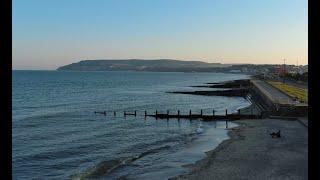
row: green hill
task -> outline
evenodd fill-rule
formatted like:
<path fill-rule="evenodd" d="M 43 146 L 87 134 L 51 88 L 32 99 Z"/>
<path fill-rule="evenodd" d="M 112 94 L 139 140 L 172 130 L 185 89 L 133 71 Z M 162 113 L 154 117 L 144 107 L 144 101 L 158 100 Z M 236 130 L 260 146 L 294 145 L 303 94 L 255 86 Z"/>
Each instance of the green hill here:
<path fill-rule="evenodd" d="M 184 72 L 197 71 L 210 71 L 209 69 L 228 66 L 218 63 L 209 63 L 198 61 L 185 61 L 166 59 L 150 60 L 132 59 L 127 60 L 85 60 L 60 67 L 56 70 L 63 71 L 116 71 L 123 70 L 146 71 L 180 71 Z"/>

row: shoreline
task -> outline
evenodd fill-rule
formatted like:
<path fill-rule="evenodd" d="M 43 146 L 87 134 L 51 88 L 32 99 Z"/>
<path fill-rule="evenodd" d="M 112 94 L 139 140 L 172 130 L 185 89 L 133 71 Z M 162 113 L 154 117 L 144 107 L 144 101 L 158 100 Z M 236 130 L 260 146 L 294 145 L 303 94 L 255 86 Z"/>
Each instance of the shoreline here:
<path fill-rule="evenodd" d="M 228 134 L 230 138 L 222 142 L 213 150 L 206 152 L 206 157 L 191 165 L 185 165 L 190 168 L 190 172 L 185 174 L 170 178 L 170 180 L 191 179 L 308 179 L 308 130 L 297 121 L 276 119 L 259 119 L 257 120 L 242 120 L 235 122 L 240 125 L 234 128 L 230 128 Z M 279 128 L 283 134 L 281 138 L 275 139 L 271 138 L 269 134 L 272 131 L 277 131 Z"/>
<path fill-rule="evenodd" d="M 185 167 L 190 168 L 191 171 L 185 174 L 177 175 L 179 176 L 169 178 L 169 180 L 174 180 L 183 179 L 190 175 L 192 175 L 202 170 L 205 170 L 209 166 L 212 161 L 212 160 L 218 152 L 222 151 L 231 143 L 242 138 L 244 138 L 240 135 L 239 130 L 239 128 L 242 128 L 242 126 L 246 126 L 246 124 L 245 123 L 233 122 L 234 123 L 239 125 L 239 126 L 232 128 L 230 128 L 226 129 L 228 130 L 227 134 L 229 137 L 229 138 L 223 141 L 215 148 L 209 151 L 205 152 L 206 156 L 206 157 L 197 161 L 193 164 L 187 164 L 182 167 Z"/>

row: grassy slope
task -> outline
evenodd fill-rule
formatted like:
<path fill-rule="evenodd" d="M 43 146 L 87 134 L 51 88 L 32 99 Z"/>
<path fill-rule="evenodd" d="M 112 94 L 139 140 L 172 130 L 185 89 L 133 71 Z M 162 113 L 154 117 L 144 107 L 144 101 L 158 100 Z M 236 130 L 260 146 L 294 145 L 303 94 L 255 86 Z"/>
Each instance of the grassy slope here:
<path fill-rule="evenodd" d="M 307 90 L 290 85 L 286 84 L 281 83 L 283 82 L 267 81 L 270 84 L 283 92 L 292 97 L 296 97 L 300 100 L 298 101 L 308 102 L 308 94 Z"/>

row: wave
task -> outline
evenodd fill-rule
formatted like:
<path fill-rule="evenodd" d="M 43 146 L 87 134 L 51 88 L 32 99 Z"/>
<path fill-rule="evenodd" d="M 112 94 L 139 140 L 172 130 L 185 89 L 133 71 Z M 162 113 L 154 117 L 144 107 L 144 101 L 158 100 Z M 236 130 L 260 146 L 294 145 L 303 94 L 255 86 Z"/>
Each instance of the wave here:
<path fill-rule="evenodd" d="M 158 148 L 150 149 L 136 156 L 128 157 L 130 158 L 116 159 L 103 161 L 99 163 L 95 166 L 82 173 L 79 175 L 75 175 L 71 176 L 71 179 L 80 179 L 78 180 L 87 179 L 95 179 L 106 175 L 110 173 L 114 170 L 122 166 L 127 165 L 145 156 L 152 154 L 157 153 L 163 150 L 169 149 L 172 146 L 166 145 L 165 146 L 159 147 Z"/>
<path fill-rule="evenodd" d="M 47 105 L 35 106 L 18 106 L 18 108 L 23 109 L 33 109 L 42 108 L 40 109 L 46 108 L 50 108 L 63 107 L 72 105 L 76 105 L 77 103 L 75 102 L 73 103 L 68 103 L 52 104 Z"/>
<path fill-rule="evenodd" d="M 122 158 L 103 161 L 99 163 L 98 164 L 82 173 L 74 175 L 71 176 L 71 179 L 75 179 L 79 180 L 86 179 L 100 179 L 98 178 L 104 179 L 103 177 L 109 174 L 118 168 L 129 164 L 148 155 L 153 154 L 155 154 L 164 150 L 167 150 L 173 147 L 169 145 L 164 145 L 162 146 L 150 149 L 139 154 L 135 156 L 133 156 L 126 158 Z M 197 133 L 193 132 L 188 134 L 184 135 L 184 137 L 186 141 L 185 143 L 189 143 L 197 138 Z M 168 142 L 168 139 L 164 140 L 161 140 L 156 142 L 155 144 L 159 144 L 161 142 Z M 177 137 L 171 137 L 170 139 L 169 137 L 169 142 L 174 139 L 177 140 Z"/>
<path fill-rule="evenodd" d="M 70 111 L 62 110 L 64 111 L 46 112 L 41 111 L 33 114 L 30 114 L 26 116 L 23 116 L 15 120 L 14 122 L 20 122 L 18 123 L 14 123 L 14 125 L 20 126 L 24 126 L 29 127 L 27 126 L 33 127 L 39 123 L 46 121 L 50 121 L 54 118 L 65 118 L 63 119 L 72 118 L 82 118 L 81 113 L 85 112 L 83 111 Z M 35 124 L 32 123 L 37 123 Z M 39 121 L 40 120 L 42 121 Z"/>

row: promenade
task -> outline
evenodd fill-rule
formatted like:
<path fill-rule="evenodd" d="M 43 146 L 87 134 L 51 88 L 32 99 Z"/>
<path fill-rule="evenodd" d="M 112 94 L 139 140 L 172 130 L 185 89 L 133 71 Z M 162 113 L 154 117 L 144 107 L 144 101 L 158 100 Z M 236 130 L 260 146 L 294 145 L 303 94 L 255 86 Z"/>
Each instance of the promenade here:
<path fill-rule="evenodd" d="M 291 97 L 277 89 L 264 81 L 260 80 L 251 80 L 252 84 L 257 88 L 261 91 L 260 92 L 264 94 L 272 103 L 282 105 L 300 105 L 304 104 L 293 100 Z"/>

